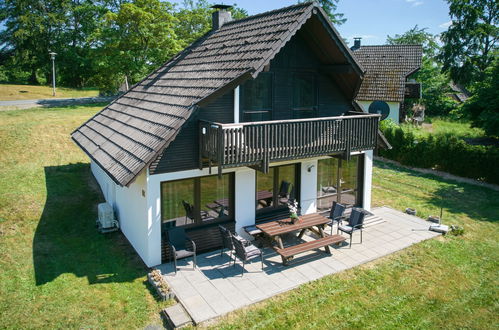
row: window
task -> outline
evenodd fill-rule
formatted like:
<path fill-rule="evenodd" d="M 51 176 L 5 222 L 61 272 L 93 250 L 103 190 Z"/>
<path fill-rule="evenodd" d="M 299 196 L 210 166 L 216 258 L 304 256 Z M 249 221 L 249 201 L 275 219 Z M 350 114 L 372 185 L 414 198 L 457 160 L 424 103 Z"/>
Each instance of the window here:
<path fill-rule="evenodd" d="M 241 121 L 248 122 L 270 120 L 272 119 L 272 87 L 273 75 L 269 72 L 263 72 L 259 74 L 257 78 L 246 81 L 242 86 L 241 91 Z"/>
<path fill-rule="evenodd" d="M 293 103 L 292 105 L 293 109 L 293 118 L 312 118 L 317 116 L 318 102 L 318 93 L 316 81 L 316 76 L 312 73 L 296 73 L 293 77 L 293 87 L 292 91 Z"/>
<path fill-rule="evenodd" d="M 277 208 L 286 207 L 289 200 L 294 199 L 298 199 L 298 178 L 299 168 L 297 164 L 292 164 L 270 168 L 267 174 L 259 172 L 256 175 L 256 207 L 257 211 L 266 211 L 273 210 Z"/>
<path fill-rule="evenodd" d="M 221 179 L 217 176 L 211 176 L 173 181 L 163 182 L 161 185 L 161 206 L 162 222 L 168 224 L 168 227 L 183 226 L 194 226 L 216 221 L 217 220 L 225 220 L 233 218 L 233 174 L 224 174 Z"/>

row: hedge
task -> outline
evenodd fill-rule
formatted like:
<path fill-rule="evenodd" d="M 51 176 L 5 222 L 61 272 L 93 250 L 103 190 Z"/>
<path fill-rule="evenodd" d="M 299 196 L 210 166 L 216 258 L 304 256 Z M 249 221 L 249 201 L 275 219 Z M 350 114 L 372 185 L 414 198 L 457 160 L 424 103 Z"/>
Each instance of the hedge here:
<path fill-rule="evenodd" d="M 471 178 L 490 183 L 499 184 L 499 148 L 492 146 L 484 146 L 470 145 L 458 137 L 448 134 L 432 134 L 425 136 L 420 136 L 416 137 L 411 131 L 406 130 L 394 125 L 389 125 L 382 128 L 383 133 L 393 147 L 391 150 L 380 150 L 379 154 L 384 157 L 397 161 L 404 165 L 423 168 L 431 168 L 450 173 L 456 175 Z"/>

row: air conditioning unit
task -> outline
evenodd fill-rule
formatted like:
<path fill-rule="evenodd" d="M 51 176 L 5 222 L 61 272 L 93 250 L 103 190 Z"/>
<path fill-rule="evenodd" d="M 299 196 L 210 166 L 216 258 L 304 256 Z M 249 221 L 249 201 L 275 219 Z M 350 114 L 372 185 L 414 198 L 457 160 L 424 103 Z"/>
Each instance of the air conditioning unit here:
<path fill-rule="evenodd" d="M 102 203 L 98 205 L 98 216 L 97 225 L 100 232 L 108 232 L 115 231 L 119 229 L 119 222 L 115 218 L 113 209 L 111 205 L 107 203 Z"/>

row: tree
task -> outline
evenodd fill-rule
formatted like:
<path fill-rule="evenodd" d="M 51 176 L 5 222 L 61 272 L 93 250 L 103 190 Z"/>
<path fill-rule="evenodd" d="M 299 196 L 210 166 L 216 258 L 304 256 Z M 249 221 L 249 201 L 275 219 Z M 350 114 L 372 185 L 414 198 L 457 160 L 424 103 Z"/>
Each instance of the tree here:
<path fill-rule="evenodd" d="M 499 60 L 496 58 L 493 63 L 484 73 L 484 79 L 480 82 L 477 83 L 476 93 L 471 97 L 462 105 L 461 112 L 463 114 L 472 121 L 473 126 L 483 128 L 488 136 L 492 136 L 499 137 Z"/>
<path fill-rule="evenodd" d="M 206 33 L 211 29 L 211 15 L 214 10 L 209 7 L 213 6 L 205 0 L 199 0 L 195 2 L 192 0 L 183 0 L 183 6 L 175 13 L 175 17 L 178 19 L 178 23 L 175 28 L 175 31 L 184 48 L 189 45 L 194 41 Z M 248 16 L 246 11 L 234 5 L 230 10 L 233 19 L 240 19 Z"/>
<path fill-rule="evenodd" d="M 175 33 L 175 27 L 178 22 L 174 15 L 174 8 L 171 3 L 154 0 L 134 0 L 129 3 L 122 3 L 117 12 L 109 11 L 104 17 L 103 27 L 92 36 L 96 44 L 100 45 L 95 54 L 95 64 L 96 74 L 92 80 L 95 84 L 108 92 L 116 90 L 120 82 L 126 76 L 131 84 L 137 82 L 153 70 L 160 66 L 175 54 L 181 50 L 181 45 Z"/>
<path fill-rule="evenodd" d="M 60 38 L 61 31 L 60 27 L 65 19 L 64 3 L 62 1 L 40 0 L 35 1 L 29 0 L 4 0 L 0 2 L 0 18 L 5 27 L 0 33 L 0 42 L 2 53 L 9 58 L 8 64 L 29 73 L 28 83 L 38 84 L 38 71 L 44 68 L 47 75 L 49 71 L 50 60 L 48 54 L 49 50 L 57 48 Z"/>
<path fill-rule="evenodd" d="M 395 45 L 402 44 L 417 44 L 422 45 L 423 51 L 422 65 L 420 70 L 414 74 L 414 78 L 422 84 L 422 97 L 421 101 L 425 106 L 427 115 L 446 115 L 456 107 L 456 103 L 446 94 L 451 92 L 449 85 L 450 80 L 447 74 L 441 72 L 442 64 L 436 59 L 436 55 L 440 52 L 440 48 L 437 42 L 437 37 L 426 31 L 428 28 L 419 28 L 417 24 L 415 27 L 400 35 L 397 34 L 393 37 L 387 35 L 387 44 Z"/>
<path fill-rule="evenodd" d="M 499 22 L 499 2 L 496 0 L 446 0 L 449 4 L 449 14 L 452 20 L 452 24 L 447 31 L 442 33 L 441 39 L 444 44 L 440 58 L 443 62 L 443 70 L 450 73 L 451 78 L 456 82 L 460 83 L 468 87 L 474 82 L 480 81 L 484 76 L 486 70 L 492 63 L 494 56 L 497 56 L 497 43 L 499 35 L 498 20 Z"/>
<path fill-rule="evenodd" d="M 329 17 L 332 23 L 336 25 L 341 25 L 343 24 L 348 20 L 345 18 L 343 13 L 337 13 L 337 4 L 340 0 L 319 0 L 317 1 L 324 10 Z M 310 0 L 300 0 L 299 3 L 301 3 L 309 1 Z"/>

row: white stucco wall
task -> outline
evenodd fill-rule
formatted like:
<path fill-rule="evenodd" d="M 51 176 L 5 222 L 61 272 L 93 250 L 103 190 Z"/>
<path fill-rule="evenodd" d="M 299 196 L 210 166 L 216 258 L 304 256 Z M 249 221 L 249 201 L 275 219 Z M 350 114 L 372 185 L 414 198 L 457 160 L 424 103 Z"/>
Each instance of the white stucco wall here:
<path fill-rule="evenodd" d="M 99 185 L 106 201 L 108 203 L 115 208 L 116 204 L 115 192 L 116 186 L 115 182 L 106 174 L 102 168 L 93 161 L 91 161 L 91 171 Z"/>
<path fill-rule="evenodd" d="M 149 266 L 152 266 L 148 262 L 150 258 L 150 254 L 149 243 L 146 237 L 148 232 L 148 226 L 146 208 L 146 198 L 142 195 L 142 191 L 146 192 L 146 170 L 142 171 L 129 187 L 121 187 L 113 182 L 104 171 L 95 162 L 91 162 L 91 170 L 101 189 L 106 201 L 113 206 L 116 217 L 119 221 L 120 225 L 120 229 L 127 238 L 144 262 Z"/>
<path fill-rule="evenodd" d="M 131 184 L 127 187 L 116 186 L 116 205 L 115 210 L 120 223 L 120 229 L 130 242 L 139 255 L 146 264 L 150 266 L 148 262 L 151 252 L 148 247 L 148 242 L 145 238 L 148 230 L 147 223 L 147 214 L 146 209 L 147 205 L 146 198 L 142 192 L 146 193 L 146 172 L 144 169 Z"/>
<path fill-rule="evenodd" d="M 386 102 L 389 106 L 390 110 L 390 114 L 389 115 L 386 119 L 391 119 L 394 123 L 399 124 L 399 115 L 400 103 L 398 102 Z M 369 112 L 368 111 L 370 104 L 374 101 L 356 101 L 363 109 L 365 112 Z"/>
<path fill-rule="evenodd" d="M 371 204 L 372 182 L 373 159 L 373 150 L 368 151 L 364 152 L 364 166 L 363 173 L 364 179 L 363 194 L 362 199 L 363 203 L 362 207 L 369 212 L 371 209 Z"/>
<path fill-rule="evenodd" d="M 301 214 L 306 214 L 315 213 L 317 209 L 317 169 L 318 159 L 309 159 L 301 162 L 301 169 L 300 196 L 300 200 Z"/>
<path fill-rule="evenodd" d="M 243 227 L 255 224 L 256 210 L 255 204 L 256 188 L 256 174 L 255 170 L 249 168 L 245 168 L 235 172 L 235 208 L 236 230 L 238 234 L 250 239 L 244 230 Z"/>

